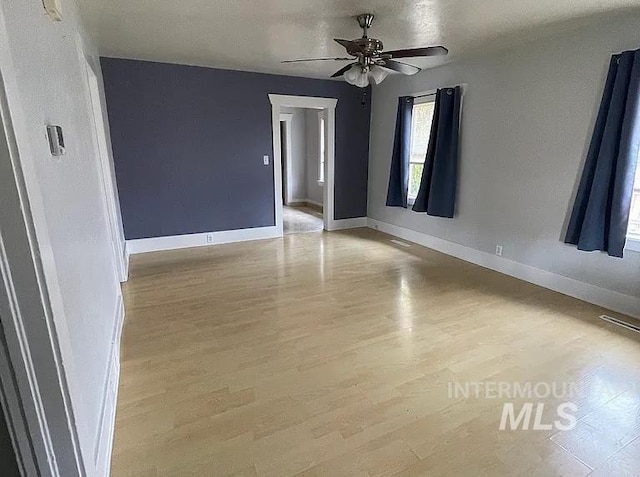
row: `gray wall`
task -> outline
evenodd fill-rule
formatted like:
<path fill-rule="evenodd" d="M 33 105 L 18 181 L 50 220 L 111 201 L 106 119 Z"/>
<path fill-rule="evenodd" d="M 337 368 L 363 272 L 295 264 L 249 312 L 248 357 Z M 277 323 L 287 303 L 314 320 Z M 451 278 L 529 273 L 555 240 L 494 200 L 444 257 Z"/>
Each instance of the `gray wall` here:
<path fill-rule="evenodd" d="M 640 253 L 627 251 L 624 259 L 611 258 L 601 253 L 585 253 L 563 244 L 561 239 L 590 136 L 611 53 L 640 47 L 639 17 L 605 19 L 589 28 L 534 42 L 506 51 L 447 65 L 408 78 L 392 77 L 374 89 L 371 124 L 368 213 L 370 217 L 493 254 L 497 244 L 503 244 L 505 258 L 636 297 L 640 296 Z M 463 102 L 461 161 L 457 215 L 454 220 L 441 219 L 385 206 L 397 102 L 397 97 L 463 83 L 467 84 Z"/>
<path fill-rule="evenodd" d="M 268 93 L 337 98 L 336 121 L 335 219 L 366 216 L 370 103 L 361 105 L 363 91 L 340 81 L 320 80 L 129 60 L 103 58 L 102 63 L 117 179 L 126 238 L 130 239 L 225 230 L 274 225 L 273 168 L 262 165 L 263 154 L 273 155 L 271 131 L 271 108 Z"/>

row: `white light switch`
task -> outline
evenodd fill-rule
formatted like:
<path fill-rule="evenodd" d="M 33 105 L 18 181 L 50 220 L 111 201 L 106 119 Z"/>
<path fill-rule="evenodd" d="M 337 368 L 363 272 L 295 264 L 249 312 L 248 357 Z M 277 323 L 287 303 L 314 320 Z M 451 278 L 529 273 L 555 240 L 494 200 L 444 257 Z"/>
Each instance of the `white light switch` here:
<path fill-rule="evenodd" d="M 263 158 L 263 164 L 265 165 L 269 165 L 269 157 L 268 155 L 264 155 Z"/>

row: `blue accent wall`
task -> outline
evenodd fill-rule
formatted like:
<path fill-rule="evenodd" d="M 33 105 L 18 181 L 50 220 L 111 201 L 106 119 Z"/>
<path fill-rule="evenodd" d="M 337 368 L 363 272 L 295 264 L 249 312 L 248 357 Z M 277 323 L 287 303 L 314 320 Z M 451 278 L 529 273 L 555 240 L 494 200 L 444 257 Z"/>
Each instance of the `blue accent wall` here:
<path fill-rule="evenodd" d="M 269 226 L 275 224 L 273 177 L 273 160 L 268 167 L 262 164 L 263 154 L 273 158 L 270 93 L 337 98 L 336 119 L 335 205 L 334 216 L 338 219 L 366 216 L 369 130 L 371 90 L 360 89 L 343 82 L 264 74 L 132 60 L 101 58 L 116 175 L 126 238 L 131 239 Z M 365 105 L 361 105 L 365 91 Z"/>

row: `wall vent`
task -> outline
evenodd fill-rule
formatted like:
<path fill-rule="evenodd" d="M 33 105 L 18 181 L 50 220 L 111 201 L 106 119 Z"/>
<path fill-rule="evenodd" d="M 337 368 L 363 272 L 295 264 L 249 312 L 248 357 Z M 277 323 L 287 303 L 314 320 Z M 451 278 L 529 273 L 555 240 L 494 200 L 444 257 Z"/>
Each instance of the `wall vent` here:
<path fill-rule="evenodd" d="M 640 333 L 640 323 L 635 323 L 624 320 L 606 315 L 600 315 L 599 318 L 610 323 L 614 324 L 633 331 Z"/>
<path fill-rule="evenodd" d="M 408 248 L 411 247 L 411 244 L 399 240 L 393 239 L 390 240 L 390 241 L 395 244 L 400 246 Z"/>

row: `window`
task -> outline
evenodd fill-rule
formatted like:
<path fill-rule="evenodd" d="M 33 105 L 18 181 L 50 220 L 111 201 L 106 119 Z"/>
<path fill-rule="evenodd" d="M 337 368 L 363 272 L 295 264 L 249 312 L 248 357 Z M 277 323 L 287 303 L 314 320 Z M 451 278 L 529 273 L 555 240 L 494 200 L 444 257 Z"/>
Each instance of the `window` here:
<path fill-rule="evenodd" d="M 318 179 L 318 183 L 320 184 L 324 183 L 325 159 L 325 120 L 322 110 L 319 114 L 319 158 L 318 165 L 319 163 Z"/>
<path fill-rule="evenodd" d="M 418 192 L 422 175 L 430 134 L 434 111 L 435 101 L 435 95 L 421 98 L 415 100 L 412 112 L 411 137 L 410 165 L 409 174 L 408 198 L 411 203 L 415 200 Z"/>
<path fill-rule="evenodd" d="M 628 231 L 628 238 L 636 241 L 640 241 L 640 155 L 639 153 L 638 163 L 636 170 L 630 213 Z"/>

